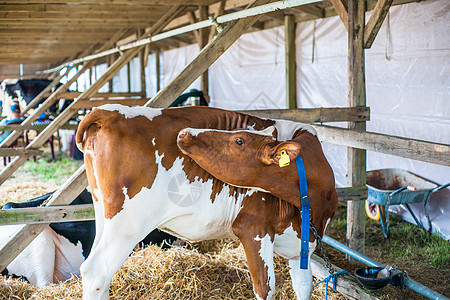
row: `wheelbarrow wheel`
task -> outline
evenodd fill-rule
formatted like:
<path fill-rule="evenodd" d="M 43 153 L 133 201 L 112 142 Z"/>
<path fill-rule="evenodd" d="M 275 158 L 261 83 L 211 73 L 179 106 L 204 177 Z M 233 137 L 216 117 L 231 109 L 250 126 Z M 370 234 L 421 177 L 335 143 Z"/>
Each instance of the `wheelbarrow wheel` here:
<path fill-rule="evenodd" d="M 366 200 L 365 203 L 365 209 L 366 213 L 369 218 L 374 220 L 377 221 L 380 219 L 380 210 L 382 210 L 382 209 L 379 204 L 372 203 Z"/>

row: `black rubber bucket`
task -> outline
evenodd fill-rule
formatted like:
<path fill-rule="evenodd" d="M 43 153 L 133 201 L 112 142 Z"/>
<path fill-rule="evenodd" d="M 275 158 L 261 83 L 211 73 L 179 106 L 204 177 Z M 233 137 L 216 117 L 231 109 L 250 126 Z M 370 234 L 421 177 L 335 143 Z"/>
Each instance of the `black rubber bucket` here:
<path fill-rule="evenodd" d="M 375 290 L 380 289 L 386 286 L 391 280 L 391 276 L 383 278 L 377 278 L 378 273 L 384 268 L 378 267 L 364 267 L 359 269 L 355 270 L 354 274 L 360 282 L 364 287 L 371 290 Z"/>

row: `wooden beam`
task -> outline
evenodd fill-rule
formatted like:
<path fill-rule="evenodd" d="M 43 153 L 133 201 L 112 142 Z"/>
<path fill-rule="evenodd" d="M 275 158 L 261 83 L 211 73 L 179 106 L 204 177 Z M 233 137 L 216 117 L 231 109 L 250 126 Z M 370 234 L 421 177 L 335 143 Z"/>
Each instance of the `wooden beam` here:
<path fill-rule="evenodd" d="M 166 107 L 176 99 L 183 91 L 187 89 L 192 82 L 201 74 L 222 54 L 256 21 L 259 16 L 254 16 L 230 22 L 220 34 L 201 50 L 197 57 L 193 60 L 175 77 L 146 104 L 146 106 L 157 107 Z M 253 2 L 252 6 L 265 4 L 269 2 L 268 0 L 257 0 Z"/>
<path fill-rule="evenodd" d="M 348 31 L 348 25 L 349 27 L 348 20 L 348 12 L 347 3 L 344 1 L 346 0 L 331 0 L 331 2 L 336 11 L 340 18 L 347 31 Z M 360 1 L 358 0 L 349 0 L 352 1 Z"/>
<path fill-rule="evenodd" d="M 426 141 L 370 132 L 323 125 L 313 125 L 317 131 L 319 139 L 329 143 L 361 149 L 402 157 L 445 166 L 450 166 L 450 145 L 437 143 Z"/>
<path fill-rule="evenodd" d="M 160 19 L 162 14 L 157 13 L 155 14 L 137 11 L 120 12 L 116 12 L 112 14 L 108 12 L 81 12 L 80 13 L 74 12 L 0 12 L 0 18 L 8 20 L 20 20 L 28 18 L 32 19 L 49 20 L 57 20 L 70 19 L 74 20 L 78 19 L 95 21 L 99 19 L 106 19 L 113 20 L 124 21 L 132 19 L 139 21 L 143 21 L 154 22 Z"/>
<path fill-rule="evenodd" d="M 171 6 L 149 5 L 129 5 L 121 4 L 112 5 L 94 4 L 78 4 L 76 5 L 63 3 L 59 4 L 47 3 L 49 4 L 21 4 L 2 4 L 0 7 L 0 12 L 28 12 L 26 13 L 36 12 L 55 13 L 59 12 L 77 14 L 86 14 L 94 12 L 99 13 L 133 13 L 162 14 L 166 12 Z"/>
<path fill-rule="evenodd" d="M 145 97 L 145 93 L 141 92 L 130 92 L 132 93 L 126 92 L 121 93 L 107 92 L 99 92 L 101 93 L 97 93 L 93 94 L 90 98 L 100 99 L 115 98 L 128 97 L 126 98 L 137 97 Z M 64 99 L 68 99 L 72 100 L 79 97 L 83 93 L 76 91 L 70 91 L 63 93 L 59 94 L 59 98 Z M 46 95 L 44 96 L 48 96 L 50 95 Z"/>
<path fill-rule="evenodd" d="M 106 26 L 111 29 L 114 28 L 118 30 L 126 28 L 142 28 L 150 26 L 154 21 L 144 20 L 140 21 L 127 19 L 121 20 L 110 20 L 106 19 L 92 20 L 75 19 L 57 20 L 59 19 L 51 20 L 33 19 L 23 18 L 25 19 L 5 20 L 0 20 L 0 28 L 42 28 L 46 29 L 54 27 L 62 26 L 66 26 L 75 29 L 90 29 L 94 27 L 102 26 Z"/>
<path fill-rule="evenodd" d="M 378 300 L 383 294 L 377 290 L 376 294 L 360 287 L 360 285 L 355 277 L 349 274 L 344 274 L 339 276 L 336 280 L 336 289 L 340 294 L 344 295 L 346 299 L 365 300 Z M 312 254 L 311 259 L 311 267 L 313 275 L 316 279 L 322 280 L 330 275 L 328 269 L 324 260 L 320 257 L 315 254 Z M 342 269 L 334 265 L 331 266 L 338 272 L 342 271 Z"/>
<path fill-rule="evenodd" d="M 16 148 L 0 148 L 0 157 L 19 156 L 26 156 L 24 157 L 36 156 L 40 155 L 44 152 L 41 150 L 32 149 Z"/>
<path fill-rule="evenodd" d="M 338 200 L 341 201 L 359 201 L 366 200 L 368 196 L 368 190 L 367 186 L 363 186 L 336 188 L 336 191 L 338 196 Z"/>
<path fill-rule="evenodd" d="M 296 50 L 295 44 L 296 30 L 295 17 L 292 15 L 287 15 L 284 17 L 285 31 L 285 59 L 286 81 L 286 104 L 287 108 L 291 109 L 295 109 L 297 106 L 296 81 Z"/>
<path fill-rule="evenodd" d="M 186 5 L 208 5 L 216 1 L 214 0 L 169 0 L 171 1 L 163 0 L 133 0 L 131 3 L 130 0 L 77 0 L 76 3 L 79 4 L 93 4 L 116 5 L 129 5 L 130 3 L 134 5 L 154 5 L 163 6 Z M 47 0 L 2 0 L 1 2 L 5 4 L 9 3 L 12 4 L 22 4 L 41 3 L 45 4 L 50 2 Z M 51 0 L 50 4 L 51 3 L 67 4 L 69 2 L 66 0 Z"/>
<path fill-rule="evenodd" d="M 324 9 L 321 8 L 315 5 L 304 5 L 302 6 L 291 8 L 292 11 L 297 12 L 301 12 L 309 14 L 314 16 L 318 18 L 324 18 L 325 16 L 325 14 Z"/>
<path fill-rule="evenodd" d="M 82 205 L 51 206 L 27 208 L 23 208 L 0 210 L 0 225 L 32 224 L 39 224 L 43 223 L 45 224 L 57 222 L 66 222 L 81 221 L 94 220 L 95 217 L 93 204 L 86 204 Z"/>
<path fill-rule="evenodd" d="M 301 109 L 284 109 L 262 110 L 245 110 L 241 112 L 258 116 L 264 118 L 288 120 L 305 123 L 330 122 L 355 121 L 362 121 L 369 120 L 370 112 L 369 108 L 363 107 L 352 107 L 348 108 L 323 108 Z"/>
<path fill-rule="evenodd" d="M 45 129 L 49 124 L 29 125 L 22 125 L 18 124 L 16 125 L 10 125 L 0 126 L 0 131 L 17 131 L 21 132 L 25 130 L 32 130 L 41 131 Z M 78 125 L 74 124 L 71 124 L 67 123 L 62 126 L 61 129 L 76 129 Z M 1 149 L 8 149 L 6 148 L 0 148 Z"/>
<path fill-rule="evenodd" d="M 364 40 L 365 13 L 366 11 L 365 0 L 349 1 L 348 14 L 348 87 L 349 91 L 348 96 L 348 102 L 350 107 L 361 106 L 366 106 L 365 71 Z M 359 252 L 364 254 L 365 244 L 365 222 L 366 218 L 364 206 L 364 202 L 360 201 L 348 202 L 347 209 L 347 246 Z M 348 148 L 348 186 L 360 186 L 366 184 L 366 151 L 355 148 Z M 348 122 L 348 128 L 364 131 L 367 128 L 365 122 Z M 348 256 L 349 261 L 355 262 L 354 259 Z"/>
<path fill-rule="evenodd" d="M 386 16 L 394 0 L 378 0 L 376 5 L 369 20 L 366 25 L 364 32 L 364 47 L 367 49 L 371 47 Z"/>
<path fill-rule="evenodd" d="M 130 106 L 142 106 L 150 100 L 146 98 L 136 99 L 130 98 L 126 98 L 124 99 L 113 99 L 97 100 L 93 100 L 87 99 L 89 100 L 82 99 L 78 100 L 76 104 L 75 105 L 71 107 L 71 109 L 76 110 L 80 109 L 97 107 L 102 105 L 109 104 L 120 104 Z"/>
<path fill-rule="evenodd" d="M 0 251 L 0 269 L 2 270 L 8 266 L 15 258 L 19 254 L 49 225 L 47 224 L 34 224 L 32 225 L 24 225 L 3 247 Z M 86 188 L 88 183 L 84 165 L 83 165 L 64 183 L 60 189 L 52 195 L 44 205 L 46 206 L 57 205 L 68 205 Z"/>

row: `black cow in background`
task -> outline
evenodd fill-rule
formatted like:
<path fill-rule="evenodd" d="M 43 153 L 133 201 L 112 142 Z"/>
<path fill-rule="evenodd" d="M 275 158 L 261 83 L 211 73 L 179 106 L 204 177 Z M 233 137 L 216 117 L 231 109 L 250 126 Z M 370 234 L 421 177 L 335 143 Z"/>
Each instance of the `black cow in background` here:
<path fill-rule="evenodd" d="M 91 250 L 95 235 L 95 221 L 80 221 L 78 222 L 70 222 L 52 223 L 18 256 L 14 260 L 6 269 L 2 271 L 1 275 L 10 275 L 16 277 L 25 278 L 32 284 L 39 287 L 48 285 L 52 283 L 69 279 L 72 274 L 80 275 L 79 269 L 81 264 L 88 256 Z M 173 236 L 155 229 L 143 240 L 139 244 L 140 248 L 150 244 L 160 245 L 164 248 L 168 248 L 177 238 Z M 14 203 L 10 202 L 5 204 L 2 209 L 9 209 L 33 207 L 38 207 L 53 194 L 53 192 L 22 203 Z M 0 245 L 4 244 L 22 225 L 6 225 L 0 227 Z M 92 204 L 92 199 L 91 194 L 85 189 L 70 205 L 85 204 Z"/>
<path fill-rule="evenodd" d="M 52 82 L 51 80 L 41 79 L 28 79 L 24 80 L 7 80 L 2 83 L 2 87 L 6 92 L 12 99 L 19 99 L 19 96 L 23 98 L 27 105 L 41 92 Z M 47 110 L 52 114 L 59 113 L 69 106 L 72 100 L 66 100 L 61 103 L 56 102 Z M 36 106 L 44 102 L 47 98 L 42 98 Z M 55 90 L 63 84 L 59 83 L 52 89 Z"/>

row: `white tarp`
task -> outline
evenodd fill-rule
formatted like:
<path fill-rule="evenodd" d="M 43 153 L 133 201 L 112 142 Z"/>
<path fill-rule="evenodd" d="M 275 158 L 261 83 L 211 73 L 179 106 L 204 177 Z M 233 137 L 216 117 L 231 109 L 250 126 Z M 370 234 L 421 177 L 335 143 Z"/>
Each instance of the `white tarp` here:
<path fill-rule="evenodd" d="M 245 34 L 228 49 L 210 68 L 210 86 L 211 106 L 229 109 L 255 109 L 286 108 L 285 66 L 284 33 L 284 29 L 281 27 L 262 31 Z"/>
<path fill-rule="evenodd" d="M 442 1 L 424 1 L 390 8 L 389 27 L 385 21 L 371 49 L 366 50 L 366 81 L 367 103 L 371 110 L 371 121 L 367 122 L 367 131 L 383 133 L 441 143 L 450 144 L 450 39 L 450 23 L 449 4 Z M 315 36 L 314 61 L 312 63 L 314 21 L 297 24 L 297 82 L 299 107 L 320 107 L 347 106 L 347 32 L 338 17 L 316 20 Z M 367 169 L 399 168 L 407 170 L 442 185 L 450 181 L 450 168 L 443 166 L 368 151 L 367 157 Z M 430 200 L 433 225 L 439 227 L 448 240 L 450 236 L 450 190 L 444 190 Z M 347 148 L 326 144 L 326 154 L 333 167 L 338 185 L 345 186 L 347 181 Z M 417 204 L 414 209 L 423 212 L 423 205 Z M 410 220 L 409 213 L 405 213 L 405 218 Z M 366 22 L 371 14 L 366 13 Z M 403 209 L 396 205 L 396 211 Z"/>

